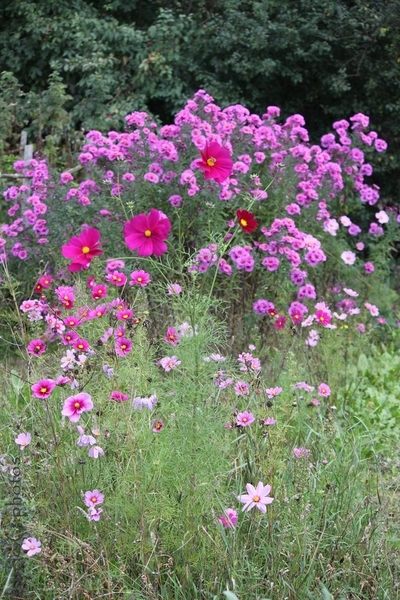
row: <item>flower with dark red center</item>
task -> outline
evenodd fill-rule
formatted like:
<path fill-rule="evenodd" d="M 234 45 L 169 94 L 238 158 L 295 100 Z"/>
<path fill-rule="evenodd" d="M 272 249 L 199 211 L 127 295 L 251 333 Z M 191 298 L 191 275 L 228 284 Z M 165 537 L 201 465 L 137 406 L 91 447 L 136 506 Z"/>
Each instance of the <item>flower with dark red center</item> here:
<path fill-rule="evenodd" d="M 125 223 L 123 231 L 126 244 L 130 250 L 137 250 L 138 256 L 146 257 L 152 255 L 160 256 L 167 251 L 167 246 L 165 242 L 171 229 L 171 224 L 168 218 L 157 209 L 151 209 L 149 215 L 144 214 L 140 214 L 132 218 L 129 222 Z"/>
<path fill-rule="evenodd" d="M 239 224 L 243 230 L 243 231 L 247 233 L 251 233 L 257 228 L 258 224 L 253 214 L 248 211 L 244 209 L 238 209 L 236 212 Z"/>
<path fill-rule="evenodd" d="M 74 272 L 88 267 L 93 257 L 98 256 L 104 252 L 100 248 L 100 231 L 90 227 L 83 231 L 79 236 L 75 236 L 70 239 L 67 244 L 62 246 L 62 255 L 66 258 L 71 260 L 71 263 L 68 268 L 70 271 Z"/>
<path fill-rule="evenodd" d="M 202 158 L 197 161 L 197 165 L 203 170 L 205 179 L 213 179 L 219 183 L 221 183 L 227 179 L 231 174 L 233 169 L 233 163 L 229 151 L 216 142 L 211 142 L 206 144 L 204 151 L 200 152 Z"/>

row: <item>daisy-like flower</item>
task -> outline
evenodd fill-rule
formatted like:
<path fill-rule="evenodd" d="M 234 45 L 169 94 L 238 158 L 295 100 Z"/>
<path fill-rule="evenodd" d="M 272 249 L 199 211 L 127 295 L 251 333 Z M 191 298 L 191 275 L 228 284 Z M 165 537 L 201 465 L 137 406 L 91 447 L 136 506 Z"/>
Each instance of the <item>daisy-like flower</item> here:
<path fill-rule="evenodd" d="M 35 538 L 34 537 L 30 537 L 25 539 L 24 539 L 21 547 L 26 553 L 28 557 L 34 556 L 36 554 L 41 552 L 41 542 Z"/>
<path fill-rule="evenodd" d="M 331 391 L 330 387 L 326 384 L 325 383 L 321 383 L 318 387 L 318 395 L 323 397 L 327 397 L 330 396 L 331 392 Z"/>
<path fill-rule="evenodd" d="M 125 223 L 123 231 L 126 244 L 130 250 L 137 250 L 138 256 L 146 257 L 152 255 L 160 256 L 167 251 L 167 246 L 165 242 L 171 229 L 171 224 L 168 218 L 157 209 L 151 209 L 149 215 L 144 214 L 140 214 L 132 218 L 129 222 Z"/>
<path fill-rule="evenodd" d="M 56 384 L 55 380 L 51 379 L 44 379 L 39 381 L 31 386 L 32 395 L 37 398 L 44 399 L 48 398 L 51 394 Z"/>
<path fill-rule="evenodd" d="M 275 397 L 281 393 L 282 392 L 282 388 L 280 387 L 276 387 L 272 388 L 268 388 L 265 390 L 269 399 L 271 399 Z"/>
<path fill-rule="evenodd" d="M 170 357 L 168 356 L 164 357 L 158 361 L 158 364 L 167 372 L 172 371 L 170 370 L 174 369 L 181 364 L 181 362 L 175 354 L 174 356 Z"/>
<path fill-rule="evenodd" d="M 237 423 L 236 421 L 237 426 L 244 426 L 242 427 L 248 426 L 255 421 L 255 419 L 254 415 L 250 412 L 245 411 L 243 412 L 238 413 L 237 418 Z"/>
<path fill-rule="evenodd" d="M 341 258 L 345 264 L 349 265 L 353 265 L 355 263 L 356 259 L 356 255 L 351 251 L 345 251 L 341 253 Z"/>
<path fill-rule="evenodd" d="M 80 419 L 82 412 L 92 410 L 94 405 L 90 395 L 86 392 L 82 392 L 74 396 L 68 397 L 65 401 L 63 406 L 62 415 L 68 417 L 72 423 L 76 422 Z"/>
<path fill-rule="evenodd" d="M 222 515 L 218 518 L 219 520 L 225 528 L 233 528 L 236 526 L 238 517 L 237 512 L 237 511 L 231 508 L 226 508 L 228 509 L 224 509 L 223 515 Z"/>
<path fill-rule="evenodd" d="M 27 348 L 27 352 L 30 354 L 38 356 L 44 353 L 45 352 L 47 347 L 44 341 L 40 339 L 34 339 L 28 344 Z"/>
<path fill-rule="evenodd" d="M 229 151 L 216 142 L 211 142 L 206 144 L 204 150 L 200 152 L 202 158 L 197 161 L 197 165 L 203 170 L 205 179 L 213 179 L 219 183 L 221 183 L 227 179 L 231 174 L 233 169 L 233 163 Z"/>
<path fill-rule="evenodd" d="M 167 289 L 168 295 L 178 295 L 182 292 L 182 288 L 179 284 L 175 283 L 171 283 L 173 284 L 168 284 Z"/>
<path fill-rule="evenodd" d="M 28 432 L 24 433 L 20 433 L 15 439 L 15 443 L 19 445 L 21 450 L 25 450 L 24 449 L 31 441 L 31 434 Z"/>
<path fill-rule="evenodd" d="M 103 250 L 100 249 L 100 231 L 94 228 L 89 227 L 78 236 L 75 236 L 70 239 L 67 244 L 62 246 L 62 255 L 71 261 L 71 262 L 68 268 L 72 273 L 88 267 L 90 265 L 92 258 L 103 253 Z"/>
<path fill-rule="evenodd" d="M 97 505 L 102 504 L 104 500 L 104 495 L 98 490 L 96 489 L 92 491 L 86 491 L 84 495 L 84 502 L 87 507 L 94 507 Z"/>
<path fill-rule="evenodd" d="M 164 338 L 165 341 L 175 347 L 180 341 L 180 338 L 178 333 L 175 328 L 170 327 L 169 329 L 168 327 L 166 334 Z"/>
<path fill-rule="evenodd" d="M 88 517 L 90 521 L 99 521 L 101 513 L 104 511 L 102 510 L 104 509 L 100 508 L 91 507 L 90 509 L 89 507 L 89 512 Z"/>
<path fill-rule="evenodd" d="M 103 456 L 105 455 L 104 450 L 100 447 L 96 445 L 93 445 L 89 450 L 88 455 L 89 457 L 97 459 L 99 456 Z"/>
<path fill-rule="evenodd" d="M 134 285 L 139 285 L 142 287 L 146 287 L 151 281 L 151 275 L 143 270 L 139 270 L 141 271 L 133 271 L 131 274 L 131 280 L 129 281 L 129 285 L 133 286 Z"/>
<path fill-rule="evenodd" d="M 239 224 L 244 232 L 248 233 L 252 233 L 257 227 L 258 223 L 255 218 L 253 213 L 243 209 L 236 210 L 236 213 Z"/>
<path fill-rule="evenodd" d="M 250 511 L 253 507 L 257 507 L 262 513 L 266 513 L 266 506 L 272 503 L 274 499 L 269 496 L 271 490 L 271 486 L 269 485 L 264 486 L 263 482 L 259 482 L 256 488 L 251 484 L 246 484 L 247 494 L 242 494 L 237 497 L 240 502 L 244 503 L 243 511 Z"/>

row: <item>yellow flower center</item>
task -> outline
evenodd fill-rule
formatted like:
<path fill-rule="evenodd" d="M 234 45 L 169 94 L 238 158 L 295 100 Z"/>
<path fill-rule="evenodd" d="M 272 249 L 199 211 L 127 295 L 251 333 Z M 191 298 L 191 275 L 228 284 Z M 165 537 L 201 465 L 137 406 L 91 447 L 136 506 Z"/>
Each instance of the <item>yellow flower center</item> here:
<path fill-rule="evenodd" d="M 88 246 L 84 246 L 83 248 L 82 246 L 82 253 L 84 254 L 88 254 L 90 252 L 90 248 Z"/>
<path fill-rule="evenodd" d="M 47 392 L 47 388 L 45 387 L 41 387 L 40 390 L 41 393 L 45 393 Z"/>
<path fill-rule="evenodd" d="M 80 401 L 79 403 L 78 401 L 74 403 L 74 408 L 79 409 L 81 406 Z"/>
<path fill-rule="evenodd" d="M 240 219 L 240 224 L 242 227 L 246 227 L 248 224 L 248 223 L 245 219 L 241 218 L 243 219 Z"/>
<path fill-rule="evenodd" d="M 97 497 L 93 496 L 91 499 L 92 504 L 93 503 L 97 502 Z"/>
<path fill-rule="evenodd" d="M 260 501 L 260 497 L 256 495 L 256 496 L 253 497 L 253 502 L 257 503 L 258 502 Z"/>
<path fill-rule="evenodd" d="M 151 237 L 152 234 L 150 230 L 146 230 L 145 229 L 144 234 L 146 237 Z"/>
<path fill-rule="evenodd" d="M 143 281 L 142 277 L 138 277 L 137 280 L 138 282 L 142 282 Z"/>
<path fill-rule="evenodd" d="M 247 417 L 243 417 L 242 420 L 242 422 L 247 422 L 248 421 Z"/>
<path fill-rule="evenodd" d="M 216 161 L 217 160 L 213 157 L 209 157 L 206 162 L 208 166 L 213 167 L 215 165 Z"/>

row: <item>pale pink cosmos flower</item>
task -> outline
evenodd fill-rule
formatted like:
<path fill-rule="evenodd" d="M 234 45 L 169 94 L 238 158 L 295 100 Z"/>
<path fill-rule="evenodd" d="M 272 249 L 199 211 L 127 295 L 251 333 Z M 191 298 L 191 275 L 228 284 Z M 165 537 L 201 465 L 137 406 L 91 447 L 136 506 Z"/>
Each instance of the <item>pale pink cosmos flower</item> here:
<path fill-rule="evenodd" d="M 389 217 L 385 211 L 383 210 L 382 210 L 375 214 L 375 216 L 376 218 L 380 224 L 385 224 L 389 222 Z"/>
<path fill-rule="evenodd" d="M 269 496 L 271 489 L 270 485 L 263 486 L 265 485 L 260 481 L 255 489 L 252 484 L 246 484 L 247 494 L 242 494 L 237 497 L 240 502 L 244 503 L 243 511 L 250 511 L 253 507 L 257 507 L 262 513 L 266 513 L 266 506 L 272 503 L 274 499 Z"/>
<path fill-rule="evenodd" d="M 225 528 L 232 528 L 236 526 L 238 517 L 237 512 L 237 511 L 231 508 L 226 508 L 228 509 L 224 509 L 223 515 L 222 515 L 218 518 L 219 520 Z"/>
<path fill-rule="evenodd" d="M 268 398 L 272 399 L 273 398 L 280 394 L 282 392 L 282 388 L 280 387 L 275 387 L 273 388 L 268 388 L 265 390 L 268 396 Z"/>
<path fill-rule="evenodd" d="M 96 489 L 92 491 L 86 491 L 84 495 L 84 502 L 86 506 L 90 508 L 103 503 L 104 499 L 104 495 L 98 490 Z"/>
<path fill-rule="evenodd" d="M 62 415 L 68 417 L 72 423 L 76 422 L 80 419 L 82 412 L 92 410 L 94 405 L 90 395 L 86 392 L 82 392 L 74 396 L 68 397 L 65 401 L 63 406 Z"/>
<path fill-rule="evenodd" d="M 175 355 L 171 357 L 167 356 L 159 360 L 157 364 L 159 364 L 167 373 L 181 364 L 181 362 L 176 355 L 175 357 Z"/>
<path fill-rule="evenodd" d="M 88 517 L 90 521 L 99 521 L 101 513 L 103 512 L 103 509 L 102 508 L 90 507 L 88 513 Z"/>
<path fill-rule="evenodd" d="M 255 421 L 255 417 L 254 416 L 251 412 L 245 411 L 243 412 L 239 412 L 237 416 L 237 420 L 236 425 L 239 426 L 244 426 L 242 427 L 248 426 Z"/>
<path fill-rule="evenodd" d="M 89 450 L 88 455 L 89 457 L 97 459 L 99 456 L 103 456 L 105 455 L 104 450 L 100 447 L 96 445 L 93 445 Z"/>
<path fill-rule="evenodd" d="M 28 432 L 24 433 L 20 433 L 15 439 L 15 443 L 19 445 L 21 450 L 25 450 L 24 449 L 31 441 L 31 434 Z"/>
<path fill-rule="evenodd" d="M 77 426 L 78 434 L 79 432 L 79 437 L 77 441 L 77 445 L 82 446 L 86 446 L 95 444 L 96 441 L 94 437 L 90 435 L 85 434 L 84 428 L 80 426 Z"/>
<path fill-rule="evenodd" d="M 173 284 L 168 284 L 167 289 L 168 295 L 178 295 L 182 292 L 182 288 L 179 284 L 175 283 L 171 283 Z"/>
<path fill-rule="evenodd" d="M 29 538 L 24 539 L 21 547 L 26 553 L 28 557 L 34 556 L 36 554 L 41 552 L 41 543 L 40 541 L 33 537 L 29 537 Z"/>
<path fill-rule="evenodd" d="M 348 295 L 352 297 L 356 297 L 360 295 L 355 291 L 349 288 L 343 288 L 343 291 Z"/>
<path fill-rule="evenodd" d="M 149 397 L 142 398 L 142 397 L 135 397 L 132 404 L 134 409 L 139 410 L 144 410 L 142 409 L 146 408 L 149 410 L 153 410 L 157 404 L 157 398 L 156 394 L 154 394 Z"/>
<path fill-rule="evenodd" d="M 318 395 L 323 397 L 327 397 L 330 396 L 331 392 L 331 391 L 330 387 L 326 384 L 325 383 L 321 383 L 318 387 Z"/>
<path fill-rule="evenodd" d="M 239 381 L 235 384 L 234 388 L 236 395 L 241 396 L 247 395 L 250 389 L 250 387 L 248 383 L 244 381 Z"/>
<path fill-rule="evenodd" d="M 351 251 L 345 251 L 341 253 L 341 258 L 345 264 L 349 265 L 353 265 L 355 263 L 356 259 L 356 255 Z"/>

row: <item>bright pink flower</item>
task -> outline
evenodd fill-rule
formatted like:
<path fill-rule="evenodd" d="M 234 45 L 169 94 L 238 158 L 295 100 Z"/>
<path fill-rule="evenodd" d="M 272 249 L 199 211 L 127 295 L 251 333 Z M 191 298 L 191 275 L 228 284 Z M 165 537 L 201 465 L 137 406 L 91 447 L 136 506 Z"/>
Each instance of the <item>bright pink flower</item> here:
<path fill-rule="evenodd" d="M 27 348 L 27 352 L 30 354 L 38 356 L 42 354 L 46 351 L 46 345 L 44 341 L 40 339 L 34 339 L 28 344 Z"/>
<path fill-rule="evenodd" d="M 14 439 L 15 443 L 19 445 L 21 450 L 25 450 L 24 449 L 31 441 L 31 435 L 28 431 L 27 433 L 21 433 Z"/>
<path fill-rule="evenodd" d="M 153 254 L 160 256 L 167 251 L 167 246 L 165 242 L 171 229 L 171 224 L 168 218 L 157 209 L 151 209 L 149 215 L 144 214 L 140 214 L 132 218 L 129 222 L 125 223 L 123 231 L 126 244 L 130 250 L 137 250 L 138 256 L 146 257 Z"/>
<path fill-rule="evenodd" d="M 70 239 L 67 244 L 62 246 L 62 255 L 72 261 L 68 268 L 68 269 L 73 272 L 86 268 L 90 265 L 92 258 L 103 253 L 103 250 L 100 249 L 100 231 L 94 228 L 90 227 L 83 231 L 79 236 L 75 236 Z"/>
<path fill-rule="evenodd" d="M 26 553 L 28 557 L 34 556 L 36 554 L 41 552 L 41 543 L 40 541 L 33 537 L 29 537 L 29 538 L 24 539 L 21 547 Z"/>
<path fill-rule="evenodd" d="M 131 280 L 129 281 L 129 285 L 133 286 L 134 285 L 140 285 L 141 287 L 145 287 L 151 282 L 151 278 L 149 273 L 148 273 L 143 270 L 139 270 L 141 271 L 133 271 L 130 276 L 131 276 Z"/>
<path fill-rule="evenodd" d="M 325 327 L 331 323 L 331 316 L 326 312 L 322 310 L 318 310 L 315 314 L 316 321 Z"/>
<path fill-rule="evenodd" d="M 43 379 L 32 385 L 31 389 L 33 393 L 32 395 L 37 398 L 44 399 L 48 398 L 51 394 L 53 390 L 57 383 L 52 379 Z"/>
<path fill-rule="evenodd" d="M 168 294 L 169 295 L 178 295 L 182 292 L 182 288 L 179 284 L 175 283 L 171 284 L 168 284 L 167 288 Z"/>
<path fill-rule="evenodd" d="M 205 179 L 213 179 L 219 183 L 221 183 L 227 179 L 231 174 L 233 169 L 233 163 L 229 151 L 225 148 L 221 146 L 216 142 L 211 142 L 206 144 L 204 151 L 200 152 L 202 158 L 197 161 L 197 165 L 203 170 Z"/>
<path fill-rule="evenodd" d="M 106 285 L 104 284 L 97 284 L 92 287 L 91 291 L 91 295 L 94 300 L 99 300 L 107 296 L 108 289 Z"/>
<path fill-rule="evenodd" d="M 115 351 L 117 355 L 122 357 L 130 353 L 132 348 L 132 342 L 127 338 L 123 337 L 116 339 L 115 350 Z"/>
<path fill-rule="evenodd" d="M 176 330 L 177 329 L 170 327 L 167 331 L 164 339 L 165 341 L 173 346 L 175 346 L 180 343 L 180 338 Z"/>
<path fill-rule="evenodd" d="M 277 329 L 284 329 L 286 324 L 286 318 L 283 316 L 278 316 L 276 320 L 275 319 L 274 327 Z"/>
<path fill-rule="evenodd" d="M 248 511 L 256 506 L 262 513 L 266 513 L 266 505 L 273 503 L 274 498 L 270 497 L 269 496 L 271 490 L 271 486 L 269 485 L 264 486 L 263 482 L 259 482 L 256 488 L 250 484 L 246 484 L 247 494 L 243 494 L 238 496 L 238 500 L 244 504 L 243 511 Z"/>
<path fill-rule="evenodd" d="M 226 510 L 225 508 L 223 515 L 218 518 L 219 520 L 225 528 L 232 528 L 236 526 L 237 522 L 237 511 L 231 508 L 227 508 Z"/>
<path fill-rule="evenodd" d="M 70 421 L 73 423 L 77 422 L 80 418 L 81 414 L 85 411 L 89 411 L 93 409 L 93 402 L 90 395 L 86 392 L 82 392 L 74 396 L 68 397 L 65 401 L 63 406 L 62 415 L 69 417 Z"/>
<path fill-rule="evenodd" d="M 116 313 L 116 318 L 119 320 L 128 322 L 134 315 L 134 312 L 130 309 L 124 309 L 122 310 L 118 310 Z"/>
<path fill-rule="evenodd" d="M 81 338 L 77 338 L 79 339 L 74 340 L 72 344 L 73 348 L 81 352 L 85 352 L 89 350 L 90 347 L 88 342 L 87 341 L 87 340 Z"/>
<path fill-rule="evenodd" d="M 118 287 L 122 287 L 126 284 L 127 279 L 126 275 L 122 272 L 115 270 L 111 272 L 106 276 L 106 280 L 112 284 Z"/>
<path fill-rule="evenodd" d="M 110 399 L 115 401 L 118 402 L 122 402 L 127 400 L 129 396 L 119 391 L 116 390 L 110 393 Z"/>
<path fill-rule="evenodd" d="M 237 420 L 236 424 L 239 426 L 244 426 L 242 427 L 248 426 L 255 421 L 254 415 L 250 412 L 244 411 L 237 414 Z"/>

